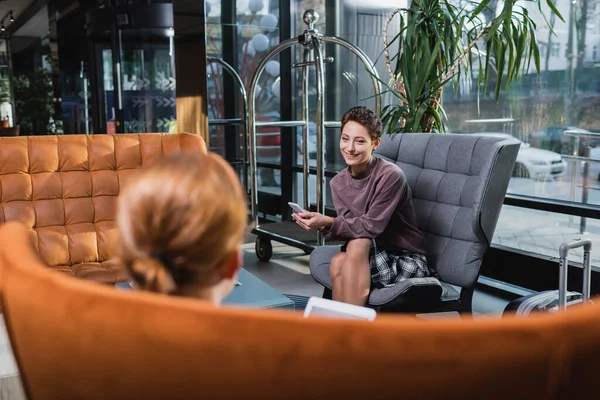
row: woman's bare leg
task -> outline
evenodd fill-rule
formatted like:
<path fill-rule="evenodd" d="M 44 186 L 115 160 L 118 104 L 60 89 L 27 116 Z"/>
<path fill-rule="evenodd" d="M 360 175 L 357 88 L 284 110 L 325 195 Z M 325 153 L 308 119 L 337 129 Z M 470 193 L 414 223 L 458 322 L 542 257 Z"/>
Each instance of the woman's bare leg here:
<path fill-rule="evenodd" d="M 363 306 L 366 304 L 371 286 L 371 278 L 369 260 L 369 255 L 371 244 L 371 239 L 354 239 L 348 242 L 346 249 L 346 256 L 341 271 L 341 279 L 342 293 L 341 301 L 351 304 Z"/>
<path fill-rule="evenodd" d="M 342 289 L 341 288 L 342 283 L 341 280 L 341 273 L 343 266 L 344 261 L 346 257 L 346 252 L 341 252 L 334 255 L 331 261 L 330 266 L 330 275 L 332 283 L 332 299 L 338 301 L 342 301 L 341 298 Z"/>

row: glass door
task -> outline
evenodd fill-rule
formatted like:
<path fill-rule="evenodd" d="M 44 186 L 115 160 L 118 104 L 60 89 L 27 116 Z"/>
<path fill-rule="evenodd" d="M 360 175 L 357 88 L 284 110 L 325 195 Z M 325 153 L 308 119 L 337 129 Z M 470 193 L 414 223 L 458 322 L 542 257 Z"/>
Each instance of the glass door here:
<path fill-rule="evenodd" d="M 103 83 L 103 93 L 102 97 L 107 133 L 113 134 L 118 132 L 121 124 L 123 133 L 163 132 L 172 133 L 176 131 L 176 87 L 173 42 L 173 28 L 161 29 L 125 30 L 120 32 L 118 43 L 119 60 L 113 60 L 114 50 L 105 44 L 97 45 L 101 64 L 98 73 Z M 120 72 L 119 85 L 115 85 L 115 66 Z M 122 99 L 119 105 L 118 96 Z"/>

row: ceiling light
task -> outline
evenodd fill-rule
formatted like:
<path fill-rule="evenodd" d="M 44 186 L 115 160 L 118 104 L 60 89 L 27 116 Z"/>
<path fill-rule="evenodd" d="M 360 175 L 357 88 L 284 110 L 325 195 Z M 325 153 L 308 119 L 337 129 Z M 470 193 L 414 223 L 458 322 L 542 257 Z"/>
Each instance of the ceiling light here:
<path fill-rule="evenodd" d="M 10 14 L 10 22 L 14 22 L 13 12 L 11 9 Z"/>

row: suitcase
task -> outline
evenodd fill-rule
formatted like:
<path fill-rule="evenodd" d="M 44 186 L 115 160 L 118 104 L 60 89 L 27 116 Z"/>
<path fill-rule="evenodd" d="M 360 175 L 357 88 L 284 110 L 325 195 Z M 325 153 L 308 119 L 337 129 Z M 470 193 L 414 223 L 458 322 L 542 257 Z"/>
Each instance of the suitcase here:
<path fill-rule="evenodd" d="M 572 242 L 566 242 L 562 244 L 559 249 L 559 289 L 544 291 L 519 298 L 512 301 L 506 306 L 503 314 L 506 315 L 526 316 L 534 312 L 556 312 L 580 303 L 590 301 L 591 261 L 590 255 L 592 244 L 591 239 L 579 239 Z M 567 291 L 568 263 L 568 254 L 569 250 L 579 247 L 584 247 L 583 268 L 583 284 L 582 293 Z"/>

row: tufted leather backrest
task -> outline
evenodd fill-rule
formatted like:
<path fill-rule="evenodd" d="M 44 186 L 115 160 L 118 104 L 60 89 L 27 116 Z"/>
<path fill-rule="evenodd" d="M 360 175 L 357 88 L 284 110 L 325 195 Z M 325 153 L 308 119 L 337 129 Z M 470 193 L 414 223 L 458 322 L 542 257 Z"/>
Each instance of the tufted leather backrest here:
<path fill-rule="evenodd" d="M 77 135 L 0 138 L 0 222 L 19 221 L 33 229 L 37 248 L 45 263 L 52 267 L 59 266 L 71 266 L 79 263 L 104 261 L 108 259 L 116 236 L 115 220 L 116 200 L 123 182 L 132 172 L 164 155 L 186 150 L 206 152 L 204 141 L 199 135 L 183 134 L 123 134 L 119 135 Z"/>
<path fill-rule="evenodd" d="M 471 135 L 414 133 L 414 134 L 385 135 L 375 153 L 380 157 L 396 163 L 404 172 L 412 192 L 414 205 L 419 227 L 425 233 L 428 243 L 428 260 L 443 281 L 464 287 L 470 287 L 477 278 L 483 257 L 490 244 L 520 145 L 520 141 L 498 137 Z"/>

